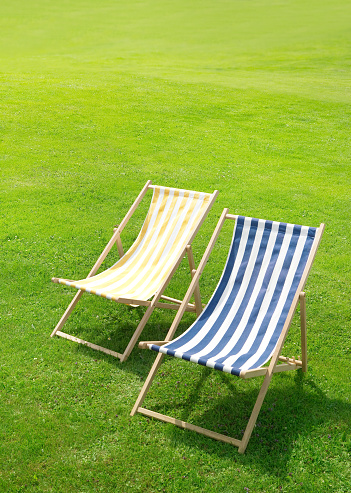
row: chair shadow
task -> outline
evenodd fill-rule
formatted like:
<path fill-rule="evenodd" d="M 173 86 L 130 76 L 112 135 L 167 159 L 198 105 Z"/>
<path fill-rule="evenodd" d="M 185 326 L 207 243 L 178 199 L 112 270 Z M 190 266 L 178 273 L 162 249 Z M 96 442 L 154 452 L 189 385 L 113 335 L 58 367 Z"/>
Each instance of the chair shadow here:
<path fill-rule="evenodd" d="M 145 312 L 146 307 L 133 307 L 122 304 L 115 304 L 118 306 L 110 308 L 101 314 L 100 306 L 98 318 L 93 315 L 89 318 L 89 325 L 82 321 L 78 313 L 63 330 L 75 336 L 92 343 L 111 350 L 123 353 Z M 126 361 L 121 363 L 119 359 L 81 344 L 65 341 L 67 343 L 76 345 L 77 350 L 88 355 L 93 355 L 95 359 L 104 359 L 119 367 L 143 377 L 149 371 L 156 355 L 153 351 L 140 350 L 137 343 Z M 175 310 L 156 308 L 150 318 L 139 337 L 139 341 L 146 340 L 164 340 L 176 314 Z M 177 329 L 176 335 L 185 331 L 195 318 L 195 314 L 185 314 Z M 93 312 L 90 306 L 88 312 Z"/>
<path fill-rule="evenodd" d="M 322 390 L 317 386 L 312 377 L 299 371 L 274 375 L 246 451 L 245 455 L 238 454 L 236 447 L 203 436 L 191 431 L 185 431 L 175 426 L 164 425 L 165 433 L 169 436 L 176 446 L 183 445 L 203 450 L 220 458 L 226 458 L 241 464 L 254 463 L 266 472 L 275 472 L 277 462 L 288 474 L 288 464 L 296 443 L 300 436 L 308 436 L 322 423 L 338 424 L 340 420 L 339 416 L 351 416 L 351 405 L 343 401 L 326 397 Z M 193 364 L 191 371 L 198 377 L 187 394 L 186 399 L 177 405 L 164 399 L 157 400 L 150 408 L 155 411 L 240 439 L 257 397 L 262 381 L 262 377 L 244 381 L 236 377 Z M 96 344 L 118 351 L 123 351 L 128 343 L 143 314 L 145 309 L 141 307 L 134 308 L 119 304 L 116 311 L 108 310 L 105 319 L 91 317 L 92 321 L 87 330 L 81 321 L 75 328 L 76 335 Z M 78 350 L 96 359 L 103 359 L 116 368 L 138 376 L 141 380 L 145 379 L 155 359 L 154 351 L 141 350 L 136 346 L 127 360 L 122 363 L 118 359 L 80 344 L 64 341 L 68 344 L 75 344 Z M 175 311 L 156 309 L 140 336 L 140 340 L 163 340 L 175 316 Z M 212 384 L 213 396 L 209 396 L 199 404 L 199 395 L 214 373 L 217 384 Z M 186 314 L 179 325 L 175 336 L 190 327 L 192 314 Z M 179 363 L 189 366 L 189 363 L 167 358 L 171 366 L 170 372 L 177 372 Z M 223 386 L 227 392 L 218 392 L 218 386 Z"/>
<path fill-rule="evenodd" d="M 274 472 L 278 462 L 280 468 L 287 467 L 299 437 L 308 436 L 321 424 L 328 423 L 332 426 L 340 424 L 341 416 L 351 416 L 351 404 L 337 399 L 329 399 L 315 383 L 311 377 L 299 370 L 293 374 L 278 374 L 274 376 L 259 415 L 245 454 L 240 456 L 236 447 L 198 434 L 192 431 L 186 431 L 172 425 L 165 427 L 165 432 L 177 446 L 184 445 L 204 450 L 209 454 L 233 460 L 242 464 L 254 462 L 266 472 Z M 218 371 L 217 381 L 226 386 L 231 395 L 215 395 L 213 399 L 209 399 L 206 405 L 200 404 L 201 411 L 199 414 L 199 393 L 213 370 L 203 368 L 198 380 L 184 402 L 180 407 L 165 403 L 153 405 L 151 409 L 231 437 L 241 439 L 262 383 L 262 377 L 246 381 Z M 247 384 L 254 381 L 257 382 L 246 389 Z"/>

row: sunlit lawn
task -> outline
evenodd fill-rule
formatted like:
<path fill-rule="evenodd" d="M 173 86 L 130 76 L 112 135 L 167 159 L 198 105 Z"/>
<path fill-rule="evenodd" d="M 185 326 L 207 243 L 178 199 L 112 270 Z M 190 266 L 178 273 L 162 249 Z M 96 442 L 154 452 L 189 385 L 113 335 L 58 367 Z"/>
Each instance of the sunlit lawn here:
<path fill-rule="evenodd" d="M 145 1 L 15 1 L 3 0 L 0 6 L 0 205 L 1 244 L 0 351 L 0 492 L 182 492 L 349 492 L 351 488 L 350 267 L 351 242 L 350 157 L 350 3 L 344 0 L 325 2 L 294 0 Z M 275 375 L 244 457 L 234 447 L 146 418 L 128 416 L 156 355 L 136 348 L 125 363 L 50 334 L 75 292 L 50 282 L 52 275 L 78 280 L 86 275 L 148 178 L 156 184 L 210 192 L 217 188 L 221 193 L 192 247 L 198 263 L 224 206 L 233 213 L 316 226 L 325 221 L 327 227 L 307 285 L 309 370 L 305 376 L 299 373 Z M 146 402 L 154 409 L 240 438 L 262 379 L 246 381 L 182 361 L 166 359 Z M 66 325 L 67 332 L 118 351 L 124 349 L 144 311 L 85 295 Z M 232 231 L 230 223 L 223 230 L 200 284 L 204 301 L 208 299 L 221 273 Z M 157 310 L 150 320 L 141 338 L 160 340 L 165 334 L 175 313 Z M 134 240 L 149 204 L 146 198 L 122 237 L 126 247 Z M 190 278 L 185 261 L 168 290 L 170 296 L 181 297 Z M 296 356 L 300 352 L 297 315 L 284 352 Z M 179 330 L 189 327 L 194 315 L 186 314 Z M 109 266 L 117 257 L 116 251 L 104 264 Z"/>

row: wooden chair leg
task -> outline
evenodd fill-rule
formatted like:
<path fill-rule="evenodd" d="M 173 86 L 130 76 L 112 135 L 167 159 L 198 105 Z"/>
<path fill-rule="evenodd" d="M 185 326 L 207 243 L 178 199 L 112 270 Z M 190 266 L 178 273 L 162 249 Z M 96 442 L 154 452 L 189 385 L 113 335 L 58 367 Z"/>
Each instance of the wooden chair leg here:
<path fill-rule="evenodd" d="M 242 439 L 238 449 L 239 454 L 243 454 L 245 451 L 248 443 L 259 414 L 262 405 L 269 386 L 272 376 L 272 374 L 267 373 L 262 385 L 255 404 L 247 425 Z"/>
<path fill-rule="evenodd" d="M 194 295 L 196 311 L 197 317 L 201 314 L 203 307 L 202 308 L 201 296 L 200 291 L 199 284 L 197 281 L 194 291 Z M 191 245 L 187 245 L 186 249 L 191 273 L 191 277 L 194 278 L 196 271 L 194 259 L 192 250 Z"/>
<path fill-rule="evenodd" d="M 138 409 L 142 404 L 151 385 L 153 380 L 154 379 L 159 368 L 165 355 L 162 353 L 158 353 L 158 354 L 151 369 L 138 397 L 130 414 L 132 416 L 134 416 L 138 411 Z"/>
<path fill-rule="evenodd" d="M 62 328 L 69 316 L 72 312 L 75 306 L 81 297 L 83 293 L 83 291 L 79 290 L 74 297 L 72 301 L 61 318 L 54 330 L 51 334 L 51 337 L 55 336 L 56 333 Z"/>
<path fill-rule="evenodd" d="M 301 342 L 302 358 L 301 356 L 302 364 L 302 371 L 305 372 L 307 371 L 307 339 L 306 316 L 306 297 L 305 292 L 301 292 L 299 297 L 300 301 L 300 312 L 301 334 Z"/>
<path fill-rule="evenodd" d="M 116 244 L 120 259 L 121 258 L 122 258 L 124 254 L 124 252 L 120 235 L 119 233 L 116 239 Z M 118 229 L 119 225 L 117 223 L 114 228 L 114 232 Z"/>
<path fill-rule="evenodd" d="M 130 354 L 132 350 L 136 344 L 140 335 L 146 324 L 154 309 L 154 305 L 150 305 L 145 312 L 145 313 L 141 320 L 128 344 L 128 345 L 121 357 L 120 360 L 122 362 L 126 360 Z"/>
<path fill-rule="evenodd" d="M 195 307 L 197 316 L 199 316 L 201 313 L 203 309 L 200 292 L 199 284 L 197 284 L 194 291 Z M 191 271 L 191 274 L 193 278 L 196 272 L 196 270 L 195 269 Z"/>

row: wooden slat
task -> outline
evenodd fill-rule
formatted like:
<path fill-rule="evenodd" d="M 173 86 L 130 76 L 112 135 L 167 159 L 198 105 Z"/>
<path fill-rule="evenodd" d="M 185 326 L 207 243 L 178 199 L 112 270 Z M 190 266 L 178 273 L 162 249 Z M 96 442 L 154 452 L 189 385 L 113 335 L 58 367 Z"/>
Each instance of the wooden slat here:
<path fill-rule="evenodd" d="M 161 299 L 168 301 L 170 301 L 174 303 L 176 303 L 180 305 L 182 302 L 182 300 L 180 300 L 170 297 L 162 295 L 161 294 Z M 188 306 L 191 307 L 195 308 L 195 305 L 191 303 L 188 303 Z"/>
<path fill-rule="evenodd" d="M 158 413 L 147 409 L 142 407 L 138 407 L 137 411 L 149 417 L 157 419 L 162 421 L 173 424 L 181 428 L 193 431 L 214 439 L 239 447 L 241 443 L 241 441 L 225 435 L 194 425 L 187 422 Z"/>
<path fill-rule="evenodd" d="M 116 243 L 118 252 L 121 259 L 123 257 L 124 253 L 123 247 L 121 239 L 120 234 L 119 234 L 116 239 Z M 119 225 L 117 223 L 114 228 L 114 232 L 118 229 Z"/>
<path fill-rule="evenodd" d="M 284 364 L 279 364 L 274 368 L 273 373 L 279 373 L 279 372 L 295 370 L 299 368 L 299 365 L 292 363 L 285 363 L 287 364 L 282 363 Z"/>
<path fill-rule="evenodd" d="M 294 364 L 300 367 L 304 366 L 303 365 L 303 362 L 301 360 L 293 358 L 291 358 L 283 356 L 279 356 L 279 361 L 285 362 L 287 363 Z"/>
<path fill-rule="evenodd" d="M 133 299 L 119 297 L 117 298 L 112 298 L 112 301 L 132 306 L 133 307 L 141 306 L 145 306 L 149 307 L 150 306 L 152 302 L 147 300 L 143 300 Z M 152 305 L 156 308 L 162 308 L 166 309 L 179 310 L 180 306 L 179 304 L 174 303 L 174 304 L 162 302 L 157 302 Z M 191 312 L 195 312 L 195 306 L 191 304 L 190 304 L 186 307 L 186 311 Z"/>
<path fill-rule="evenodd" d="M 180 306 L 179 304 L 173 304 L 161 302 L 157 302 L 154 306 L 157 308 L 164 308 L 168 309 L 179 310 Z M 191 312 L 196 312 L 196 308 L 193 306 L 189 306 L 189 304 L 186 308 L 186 311 Z"/>
<path fill-rule="evenodd" d="M 161 346 L 170 342 L 169 340 L 166 340 L 162 341 L 141 341 L 138 343 L 138 347 L 142 349 L 149 349 L 149 345 L 153 344 L 159 346 Z"/>
<path fill-rule="evenodd" d="M 237 220 L 238 216 L 239 215 L 227 214 L 226 217 L 226 219 Z"/>
<path fill-rule="evenodd" d="M 194 290 L 194 294 L 196 310 L 197 315 L 198 317 L 201 313 L 203 309 L 201 299 L 199 284 L 199 282 L 197 282 L 197 283 Z M 186 249 L 188 257 L 189 265 L 191 273 L 191 277 L 194 278 L 196 271 L 195 263 L 194 259 L 191 245 L 187 245 Z"/>
<path fill-rule="evenodd" d="M 70 340 L 84 345 L 96 350 L 100 351 L 112 356 L 116 357 L 120 359 L 122 356 L 121 354 L 111 350 L 94 344 L 89 342 L 73 336 L 57 330 L 56 335 Z"/>
<path fill-rule="evenodd" d="M 204 195 L 210 196 L 214 194 L 203 192 L 197 192 L 193 190 L 180 189 L 176 189 L 182 192 L 189 193 L 202 193 Z M 149 188 L 152 189 L 159 188 L 162 186 L 154 185 L 150 185 Z M 165 188 L 167 188 L 166 186 Z"/>
<path fill-rule="evenodd" d="M 163 360 L 165 355 L 162 353 L 158 353 L 150 371 L 148 375 L 145 380 L 144 384 L 142 388 L 130 414 L 131 416 L 135 415 L 143 402 L 149 389 L 158 370 Z"/>
<path fill-rule="evenodd" d="M 54 277 L 50 279 L 52 280 L 51 281 L 54 283 L 59 283 L 62 279 L 62 281 L 75 282 L 74 280 L 70 280 L 61 278 Z"/>
<path fill-rule="evenodd" d="M 255 369 L 249 370 L 245 370 L 240 373 L 240 377 L 243 379 L 247 379 L 265 375 L 268 371 L 268 367 L 264 367 L 262 368 Z M 277 373 L 281 372 L 286 371 L 296 370 L 299 366 L 295 360 L 295 364 L 291 362 L 284 364 L 279 364 L 274 367 L 273 373 Z M 286 361 L 286 357 L 285 359 L 281 361 Z"/>

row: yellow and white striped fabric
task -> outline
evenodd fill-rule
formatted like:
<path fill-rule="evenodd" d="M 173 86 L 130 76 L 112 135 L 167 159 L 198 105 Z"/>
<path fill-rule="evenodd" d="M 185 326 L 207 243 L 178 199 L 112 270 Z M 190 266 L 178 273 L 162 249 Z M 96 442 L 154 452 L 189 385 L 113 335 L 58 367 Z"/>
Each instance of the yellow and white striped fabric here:
<path fill-rule="evenodd" d="M 183 253 L 184 249 L 204 215 L 209 205 L 211 194 L 155 186 L 150 208 L 145 221 L 137 239 L 128 251 L 117 263 L 107 270 L 90 278 L 78 281 L 58 280 L 63 284 L 116 301 L 121 298 L 147 301 L 156 293 L 169 274 L 173 266 Z"/>

